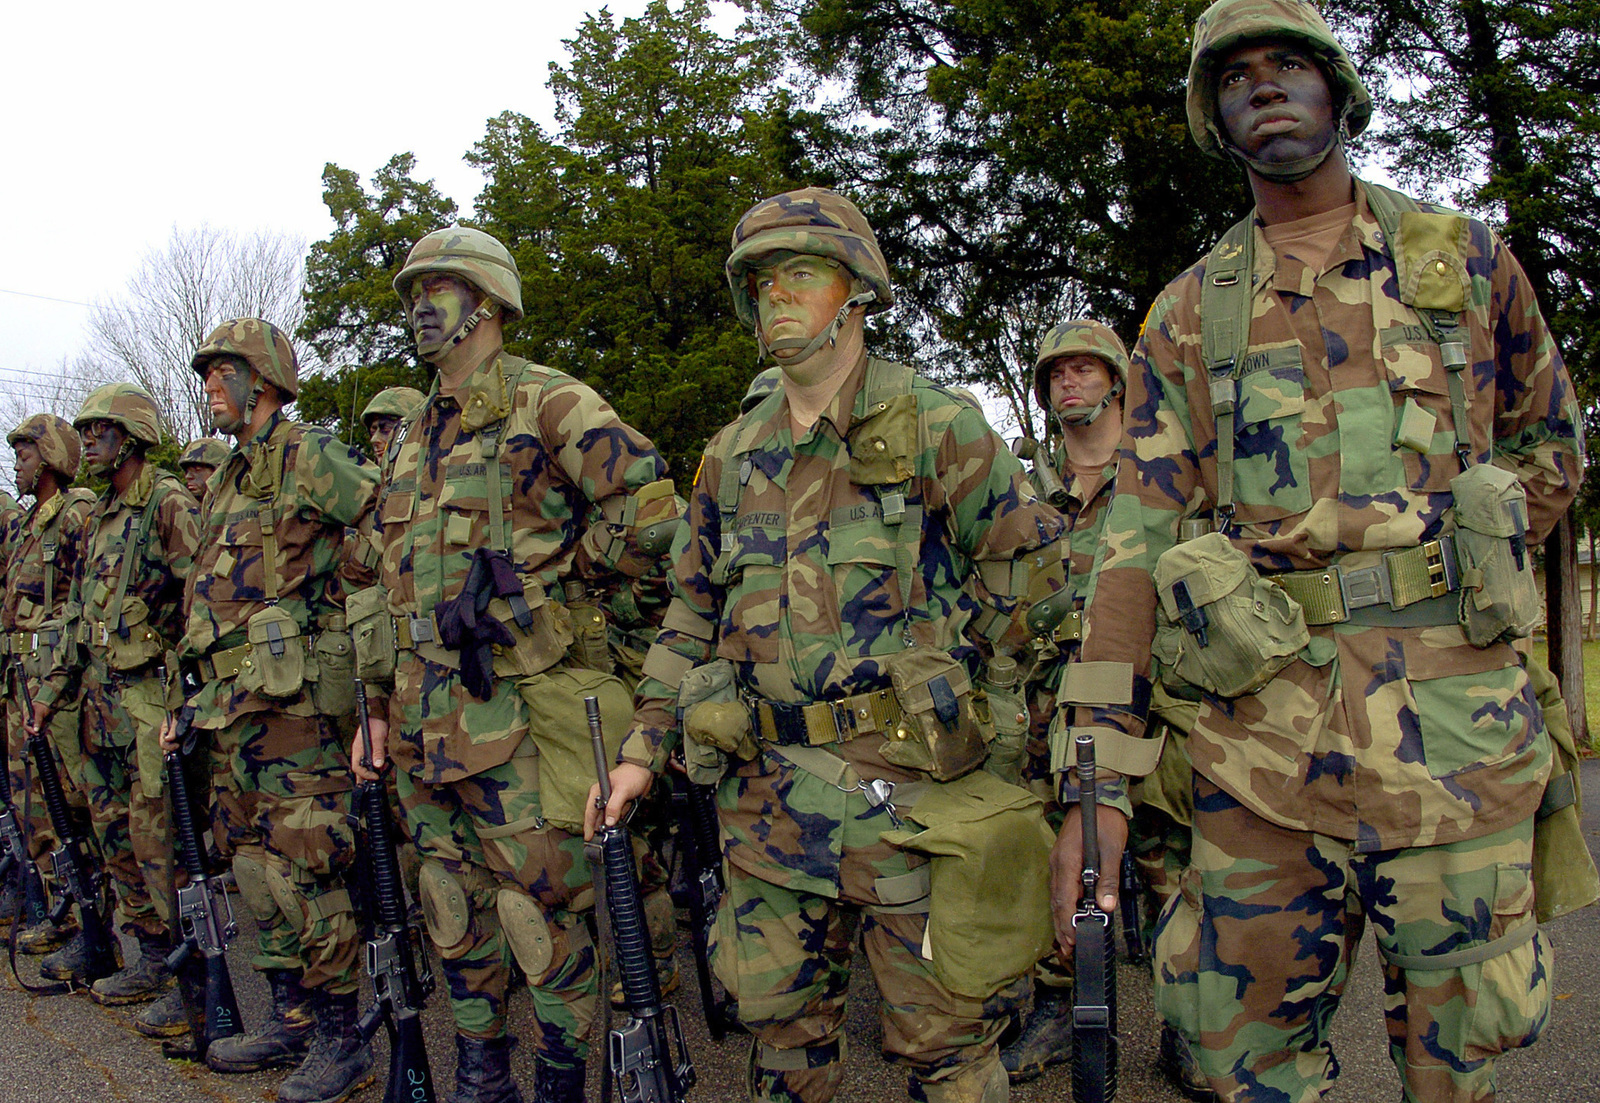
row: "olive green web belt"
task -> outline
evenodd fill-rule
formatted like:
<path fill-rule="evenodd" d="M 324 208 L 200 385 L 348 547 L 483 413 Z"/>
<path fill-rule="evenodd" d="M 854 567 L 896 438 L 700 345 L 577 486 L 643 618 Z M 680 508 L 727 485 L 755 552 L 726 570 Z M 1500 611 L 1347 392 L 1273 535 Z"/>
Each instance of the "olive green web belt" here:
<path fill-rule="evenodd" d="M 1447 596 L 1460 590 L 1460 578 L 1453 537 L 1447 535 L 1414 548 L 1385 552 L 1380 562 L 1365 568 L 1350 568 L 1335 564 L 1325 568 L 1265 576 L 1281 588 L 1303 608 L 1307 625 L 1353 624 L 1370 626 L 1415 627 L 1456 623 L 1458 616 L 1457 601 Z"/>
<path fill-rule="evenodd" d="M 32 656 L 40 646 L 54 647 L 60 642 L 61 634 L 58 629 L 35 631 L 16 631 L 0 636 L 0 654 L 22 656 Z"/>
<path fill-rule="evenodd" d="M 748 696 L 746 700 L 758 738 L 782 745 L 819 745 L 844 742 L 869 734 L 890 734 L 897 726 L 903 714 L 892 690 L 887 688 L 834 701 L 817 702 L 805 705 L 776 702 Z"/>

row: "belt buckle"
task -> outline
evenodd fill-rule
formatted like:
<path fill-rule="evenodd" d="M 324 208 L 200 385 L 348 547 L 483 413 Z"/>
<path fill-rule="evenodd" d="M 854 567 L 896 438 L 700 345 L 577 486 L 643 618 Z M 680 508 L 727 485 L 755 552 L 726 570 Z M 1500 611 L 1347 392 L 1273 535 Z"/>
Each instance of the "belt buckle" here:
<path fill-rule="evenodd" d="M 102 620 L 96 622 L 96 626 L 99 633 L 100 646 L 104 647 L 109 645 L 109 633 L 106 622 Z"/>
<path fill-rule="evenodd" d="M 1389 604 L 1393 609 L 1393 594 L 1386 565 L 1381 564 L 1357 569 L 1339 568 L 1338 573 L 1341 592 L 1347 611 L 1368 607 L 1382 603 Z"/>
<path fill-rule="evenodd" d="M 413 643 L 422 642 L 434 642 L 433 622 L 430 617 L 410 616 L 408 620 L 408 629 Z"/>
<path fill-rule="evenodd" d="M 1428 575 L 1430 597 L 1438 598 L 1459 589 L 1452 538 L 1446 537 L 1426 542 L 1421 546 Z M 1447 540 L 1449 545 L 1447 554 Z"/>

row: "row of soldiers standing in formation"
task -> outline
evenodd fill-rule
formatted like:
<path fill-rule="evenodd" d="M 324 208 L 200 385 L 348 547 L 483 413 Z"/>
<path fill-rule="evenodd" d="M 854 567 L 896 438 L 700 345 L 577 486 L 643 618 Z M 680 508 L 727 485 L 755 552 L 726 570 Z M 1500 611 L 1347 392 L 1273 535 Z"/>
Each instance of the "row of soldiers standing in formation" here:
<path fill-rule="evenodd" d="M 1391 1045 L 1409 1099 L 1492 1100 L 1495 1054 L 1533 1041 L 1549 1015 L 1548 944 L 1535 926 L 1534 826 L 1572 813 L 1530 674 L 1507 641 L 1529 627 L 1527 553 L 1573 497 L 1581 470 L 1573 388 L 1516 261 L 1486 225 L 1353 178 L 1342 147 L 1372 110 L 1354 66 L 1313 7 L 1298 0 L 1219 0 L 1197 23 L 1189 85 L 1190 127 L 1202 147 L 1245 164 L 1258 209 L 1158 298 L 1132 357 L 1104 325 L 1070 321 L 1044 336 L 1034 380 L 1060 441 L 1031 479 L 967 396 L 867 354 L 865 317 L 894 301 L 874 231 L 846 198 L 807 188 L 757 203 L 736 224 L 726 270 L 736 311 L 779 372 L 708 445 L 685 504 L 654 447 L 584 383 L 504 351 L 502 333 L 523 311 L 512 255 L 484 232 L 451 226 L 418 241 L 393 284 L 435 384 L 372 460 L 282 411 L 298 389 L 294 353 L 283 333 L 253 318 L 224 324 L 193 356 L 217 427 L 236 438 L 199 497 L 144 460 L 160 422 L 150 397 L 124 383 L 95 392 L 74 423 L 32 417 L 14 432 L 20 486 L 36 498 L 7 541 L 6 630 L 37 704 L 9 728 L 49 731 L 91 819 L 140 956 L 90 990 L 106 1004 L 162 994 L 170 918 L 158 740 L 174 706 L 190 705 L 209 749 L 211 827 L 256 926 L 273 1009 L 259 1029 L 214 1043 L 206 1059 L 220 1072 L 296 1064 L 278 1092 L 284 1103 L 340 1100 L 370 1078 L 371 1055 L 356 1029 L 357 925 L 347 887 L 351 779 L 389 774 L 418 863 L 417 893 L 456 1024 L 458 1103 L 515 1101 L 506 1006 L 515 961 L 531 992 L 536 1101 L 581 1100 L 600 985 L 585 834 L 618 820 L 674 759 L 717 796 L 726 885 L 713 936 L 715 969 L 753 1038 L 747 1091 L 755 1101 L 828 1101 L 844 1079 L 845 996 L 853 948 L 863 946 L 883 998 L 883 1049 L 925 1103 L 992 1103 L 1065 1053 L 1070 979 L 1050 947 L 1072 945 L 1086 855 L 1068 748 L 1090 736 L 1101 870 L 1132 848 L 1162 904 L 1154 959 L 1164 1058 L 1194 1098 L 1312 1101 L 1336 1075 L 1326 1031 L 1364 923 L 1378 933 Z M 665 579 L 670 597 L 638 668 L 620 668 L 606 634 Z M 597 698 L 614 768 L 605 804 L 585 769 L 584 698 Z M 353 677 L 371 687 L 370 739 L 351 740 Z M 69 490 L 80 444 L 103 493 Z M 181 1017 L 170 996 L 140 1016 L 155 1031 Z M 72 943 L 45 959 L 45 973 L 72 976 Z M 651 539 L 682 516 L 666 563 Z M 1115 878 L 1099 882 L 1099 906 L 1116 908 Z M 23 938 L 37 948 L 59 935 L 33 924 Z"/>

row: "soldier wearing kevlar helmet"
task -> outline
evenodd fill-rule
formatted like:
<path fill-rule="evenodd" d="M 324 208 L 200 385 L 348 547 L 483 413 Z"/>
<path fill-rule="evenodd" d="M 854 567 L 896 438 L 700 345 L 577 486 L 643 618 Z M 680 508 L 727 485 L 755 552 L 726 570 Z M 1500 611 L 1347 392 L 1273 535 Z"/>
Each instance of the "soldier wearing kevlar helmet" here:
<path fill-rule="evenodd" d="M 213 472 L 227 459 L 230 449 L 226 443 L 215 438 L 200 438 L 190 443 L 179 457 L 178 465 L 183 473 L 186 486 L 198 501 L 203 498 L 207 481 Z"/>
<path fill-rule="evenodd" d="M 415 416 L 427 399 L 421 392 L 405 385 L 387 388 L 377 393 L 361 413 L 360 419 L 372 443 L 374 457 L 381 463 L 386 455 L 394 434 L 405 419 Z"/>
<path fill-rule="evenodd" d="M 1125 439 L 1079 661 L 1095 665 L 1097 691 L 1066 702 L 1074 732 L 1092 731 L 1101 753 L 1102 842 L 1128 812 L 1126 782 L 1156 762 L 1144 707 L 1156 679 L 1199 702 L 1188 748 L 1195 769 L 1193 864 L 1157 927 L 1157 1007 L 1189 1040 L 1212 1087 L 1227 1100 L 1318 1099 L 1336 1072 L 1326 1033 L 1359 935 L 1370 919 L 1383 961 L 1390 1049 L 1409 1100 L 1493 1099 L 1497 1053 L 1533 1042 L 1549 1016 L 1550 947 L 1535 925 L 1534 820 L 1552 773 L 1552 749 L 1529 678 L 1510 640 L 1529 631 L 1539 607 L 1528 554 L 1574 497 L 1581 471 L 1575 392 L 1523 271 L 1485 224 L 1353 177 L 1340 138 L 1364 125 L 1370 107 L 1352 66 L 1313 7 L 1287 0 L 1220 0 L 1197 22 L 1189 94 L 1191 130 L 1204 149 L 1235 151 L 1246 167 L 1257 209 L 1156 299 L 1132 358 Z M 1081 861 L 1072 813 L 1056 847 L 1057 915 L 1075 910 Z M 1115 847 L 1102 846 L 1103 868 L 1115 868 Z"/>
<path fill-rule="evenodd" d="M 30 856 L 36 859 L 58 845 L 35 773 L 25 767 L 26 727 L 22 696 L 13 679 L 28 677 L 30 692 L 37 696 L 40 679 L 61 644 L 63 614 L 80 536 L 95 498 L 91 490 L 69 487 L 80 465 L 81 445 L 70 424 L 54 415 L 36 414 L 24 419 L 6 438 L 15 451 L 15 473 L 18 492 L 35 497 L 31 508 L 16 511 L 0 529 L 5 550 L 0 616 L 6 666 L 0 678 L 7 691 L 5 701 L 6 751 L 11 809 L 20 818 L 31 804 L 33 815 L 28 825 Z M 59 927 L 46 916 L 47 900 L 31 898 L 40 885 L 35 878 L 24 878 L 29 897 L 19 902 L 11 896 L 14 880 L 7 878 L 7 903 L 0 916 L 8 920 L 21 903 L 24 922 L 16 947 L 26 953 L 42 953 L 59 947 L 74 931 L 70 918 Z M 75 813 L 82 815 L 87 830 L 87 809 L 83 794 L 78 708 L 72 707 L 55 715 L 49 733 L 70 784 L 66 793 Z M 26 786 L 31 775 L 34 783 L 30 798 Z"/>
<path fill-rule="evenodd" d="M 1060 586 L 1060 517 L 1036 500 L 1020 467 L 970 402 L 900 366 L 867 357 L 862 317 L 894 301 L 872 228 L 852 203 L 830 190 L 804 189 L 760 202 L 738 222 L 726 268 L 736 310 L 781 371 L 781 382 L 707 446 L 674 551 L 673 600 L 642 669 L 632 730 L 614 772 L 609 822 L 648 787 L 682 733 L 692 781 L 716 784 L 730 879 L 718 925 L 715 965 L 753 1035 L 751 1100 L 815 1103 L 833 1098 L 843 1081 L 844 1000 L 853 934 L 859 925 L 886 1008 L 885 1051 L 910 1072 L 913 1099 L 996 1102 L 1009 1096 L 997 1042 L 1026 970 L 1049 943 L 1044 894 L 1000 916 L 984 915 L 994 935 L 981 964 L 966 970 L 946 948 L 929 914 L 953 907 L 969 918 L 986 907 L 928 875 L 926 856 L 883 837 L 917 818 L 912 799 L 940 802 L 958 791 L 1014 794 L 1017 819 L 977 826 L 963 838 L 979 852 L 1002 831 L 1018 845 L 1006 878 L 1028 882 L 1029 840 L 1041 885 L 1048 835 L 1039 802 L 980 767 L 988 718 L 964 720 L 983 663 L 967 632 L 1010 643 L 1034 599 L 1053 596 Z M 961 747 L 932 747 L 893 687 L 936 684 Z M 976 942 L 952 926 L 953 944 Z M 679 685 L 708 687 L 681 699 Z M 932 963 L 917 950 L 935 939 Z"/>
<path fill-rule="evenodd" d="M 96 981 L 89 993 L 96 1002 L 113 1005 L 148 1001 L 173 986 L 164 960 L 171 943 L 171 841 L 163 793 L 164 779 L 158 741 L 166 701 L 161 671 L 165 653 L 181 636 L 181 589 L 197 548 L 196 503 L 177 477 L 146 462 L 144 450 L 161 442 L 160 415 L 149 395 L 134 384 L 118 383 L 99 388 L 87 397 L 74 420 L 90 470 L 108 480 L 65 559 L 75 565 L 66 602 L 62 640 L 35 696 L 32 730 L 44 729 L 54 717 L 81 705 L 82 779 L 97 839 L 116 890 L 124 932 L 136 939 L 141 954 L 118 973 Z M 44 960 L 40 972 L 57 979 L 71 978 L 82 965 L 81 943 L 76 941 Z M 166 1000 L 139 1017 L 140 1028 L 162 1033 L 182 1021 L 181 1011 Z"/>
<path fill-rule="evenodd" d="M 626 724 L 629 695 L 613 673 L 598 598 L 650 569 L 659 556 L 640 547 L 641 534 L 674 516 L 673 490 L 658 452 L 592 389 L 564 373 L 504 351 L 502 325 L 521 316 L 520 280 L 512 256 L 492 236 L 459 226 L 433 232 L 417 243 L 394 282 L 422 355 L 437 371 L 436 384 L 390 457 L 374 516 L 373 537 L 381 553 L 380 585 L 351 598 L 374 613 L 353 625 L 362 667 L 373 669 L 372 765 L 393 755 L 402 817 L 423 861 L 420 892 L 430 935 L 439 950 L 457 1032 L 457 1094 L 487 1103 L 520 1098 L 510 1072 L 507 1003 L 513 954 L 527 976 L 539 1022 L 537 1069 L 539 1099 L 559 1103 L 582 1100 L 589 1028 L 597 1008 L 596 952 L 584 917 L 594 897 L 581 837 L 582 770 L 540 769 L 540 761 L 592 762 L 582 698 L 596 695 L 613 748 Z M 366 648 L 363 640 L 392 626 L 399 647 Z M 360 777 L 372 777 L 358 738 L 350 762 Z"/>
<path fill-rule="evenodd" d="M 185 628 L 178 651 L 184 697 L 210 751 L 213 833 L 258 930 L 254 967 L 265 973 L 272 999 L 272 1014 L 255 1031 L 212 1041 L 206 1062 L 218 1072 L 243 1072 L 299 1064 L 278 1089 L 281 1103 L 337 1099 L 371 1079 L 372 1056 L 356 1028 L 358 932 L 344 881 L 355 852 L 349 817 L 351 784 L 344 753 L 345 727 L 354 710 L 351 651 L 340 579 L 346 530 L 370 512 L 378 474 L 372 462 L 322 429 L 293 421 L 281 409 L 298 391 L 297 360 L 286 335 L 267 322 L 246 318 L 223 323 L 202 343 L 192 359 L 216 424 L 236 438 L 236 448 L 224 450 L 205 502 L 202 545 L 184 593 Z M 178 749 L 169 732 L 164 749 Z"/>

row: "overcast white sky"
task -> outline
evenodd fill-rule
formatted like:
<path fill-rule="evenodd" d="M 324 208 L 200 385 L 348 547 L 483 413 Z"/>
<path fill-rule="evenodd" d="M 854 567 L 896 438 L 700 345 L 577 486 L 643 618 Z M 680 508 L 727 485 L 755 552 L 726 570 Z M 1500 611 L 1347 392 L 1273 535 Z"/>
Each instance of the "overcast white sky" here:
<path fill-rule="evenodd" d="M 367 177 L 397 152 L 415 152 L 419 178 L 433 178 L 467 215 L 483 180 L 461 157 L 483 134 L 486 120 L 510 108 L 551 124 L 553 105 L 545 87 L 549 61 L 567 58 L 562 43 L 602 0 L 430 4 L 406 0 L 282 0 L 272 5 L 163 0 L 133 5 L 94 0 L 82 6 L 9 5 L 6 60 L 0 68 L 0 93 L 9 105 L 7 170 L 0 174 L 0 208 L 9 224 L 0 235 L 0 387 L 36 373 L 56 374 L 84 345 L 85 304 L 118 294 L 146 251 L 164 245 L 174 225 L 285 232 L 315 242 L 334 228 L 320 199 L 322 167 L 331 161 Z M 618 18 L 640 14 L 646 0 L 612 0 L 606 5 Z"/>

